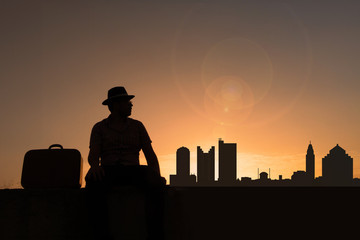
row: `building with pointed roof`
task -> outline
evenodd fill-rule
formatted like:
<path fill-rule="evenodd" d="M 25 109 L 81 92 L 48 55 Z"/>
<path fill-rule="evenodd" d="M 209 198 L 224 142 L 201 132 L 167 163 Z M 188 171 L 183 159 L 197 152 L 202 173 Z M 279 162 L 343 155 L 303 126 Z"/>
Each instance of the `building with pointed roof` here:
<path fill-rule="evenodd" d="M 311 140 L 307 150 L 306 159 L 306 174 L 310 181 L 313 181 L 315 177 L 315 158 L 313 146 L 312 147 Z"/>
<path fill-rule="evenodd" d="M 346 152 L 346 151 L 337 144 L 334 148 L 330 150 L 329 154 L 322 159 L 322 173 L 324 184 L 334 186 L 338 186 L 351 185 L 353 180 L 353 159 Z"/>

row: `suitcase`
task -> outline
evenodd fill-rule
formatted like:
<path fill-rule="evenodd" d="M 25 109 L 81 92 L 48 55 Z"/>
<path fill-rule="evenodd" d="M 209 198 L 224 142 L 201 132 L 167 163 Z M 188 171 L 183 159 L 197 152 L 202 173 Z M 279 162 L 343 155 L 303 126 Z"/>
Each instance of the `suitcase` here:
<path fill-rule="evenodd" d="M 25 189 L 32 188 L 80 188 L 82 179 L 82 158 L 80 152 L 75 149 L 64 149 L 60 144 L 53 144 L 47 149 L 37 149 L 26 152 L 24 159 L 21 180 L 21 184 Z"/>

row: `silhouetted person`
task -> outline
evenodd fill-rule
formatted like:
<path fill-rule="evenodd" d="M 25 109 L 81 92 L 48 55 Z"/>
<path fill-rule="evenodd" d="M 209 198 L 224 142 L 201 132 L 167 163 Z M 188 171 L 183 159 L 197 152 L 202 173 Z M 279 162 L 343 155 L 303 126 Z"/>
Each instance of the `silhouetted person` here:
<path fill-rule="evenodd" d="M 108 97 L 102 104 L 107 105 L 111 113 L 109 117 L 95 124 L 92 130 L 90 140 L 90 148 L 88 160 L 91 167 L 86 176 L 86 186 L 90 211 L 90 220 L 94 230 L 95 238 L 102 239 L 109 239 L 106 197 L 107 191 L 117 186 L 126 185 L 132 185 L 137 187 L 145 192 L 145 205 L 148 233 L 148 239 L 163 239 L 163 214 L 164 202 L 163 195 L 165 183 L 165 179 L 161 177 L 158 160 L 151 144 L 151 140 L 144 126 L 140 121 L 129 118 L 133 105 L 130 101 L 135 95 L 128 95 L 124 87 L 114 87 L 108 91 Z M 148 166 L 139 166 L 139 150 L 143 150 Z"/>

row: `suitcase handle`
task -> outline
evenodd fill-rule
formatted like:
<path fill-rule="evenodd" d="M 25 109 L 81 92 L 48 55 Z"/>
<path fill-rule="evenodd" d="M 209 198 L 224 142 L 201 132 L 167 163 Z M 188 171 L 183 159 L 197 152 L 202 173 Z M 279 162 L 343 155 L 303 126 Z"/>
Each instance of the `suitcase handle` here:
<path fill-rule="evenodd" d="M 63 149 L 63 146 L 59 144 L 51 144 L 53 145 L 49 146 L 49 149 L 51 149 L 55 147 L 60 147 L 58 148 Z"/>

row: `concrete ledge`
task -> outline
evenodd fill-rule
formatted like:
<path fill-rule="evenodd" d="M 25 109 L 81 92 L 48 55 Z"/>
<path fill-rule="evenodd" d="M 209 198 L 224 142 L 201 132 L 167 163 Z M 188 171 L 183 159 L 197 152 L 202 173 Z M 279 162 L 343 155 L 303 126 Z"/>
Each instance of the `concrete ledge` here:
<path fill-rule="evenodd" d="M 166 239 L 229 239 L 249 237 L 281 237 L 288 238 L 296 236 L 309 237 L 322 237 L 329 235 L 341 234 L 342 239 L 355 233 L 359 224 L 360 210 L 360 188 L 354 187 L 343 188 L 325 187 L 228 187 L 223 188 L 211 187 L 167 187 L 165 219 Z M 0 191 L 0 239 L 90 239 L 90 230 L 87 221 L 87 214 L 84 189 L 25 190 L 20 188 Z M 144 201 L 142 193 L 135 188 L 124 187 L 109 193 L 108 197 L 110 218 L 114 239 L 146 239 L 146 227 L 144 211 Z"/>

